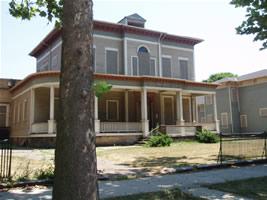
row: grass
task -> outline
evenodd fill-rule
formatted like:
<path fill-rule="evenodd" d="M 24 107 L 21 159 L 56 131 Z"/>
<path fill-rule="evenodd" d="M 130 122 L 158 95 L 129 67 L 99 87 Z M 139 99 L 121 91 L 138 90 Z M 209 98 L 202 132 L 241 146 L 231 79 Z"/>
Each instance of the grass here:
<path fill-rule="evenodd" d="M 267 177 L 262 177 L 258 178 L 253 178 L 244 180 L 232 181 L 227 182 L 219 184 L 216 184 L 208 187 L 211 189 L 214 189 L 223 191 L 228 192 L 239 195 L 243 197 L 245 197 L 257 200 L 266 200 L 267 198 Z"/>
<path fill-rule="evenodd" d="M 102 159 L 113 161 L 111 162 L 115 164 L 127 166 L 131 168 L 140 168 L 149 171 L 153 174 L 157 174 L 164 168 L 171 168 L 175 167 L 202 164 L 209 164 L 216 163 L 219 149 L 219 144 L 209 144 L 199 143 L 191 140 L 189 141 L 174 142 L 170 147 L 156 147 L 154 148 L 141 146 L 116 148 L 111 148 L 107 150 L 98 149 L 97 154 L 98 158 L 104 158 Z"/>
<path fill-rule="evenodd" d="M 164 200 L 178 200 L 176 199 L 183 200 L 202 200 L 201 198 L 193 197 L 187 194 L 183 193 L 178 189 L 170 189 L 172 190 L 167 190 L 159 192 L 151 193 L 146 193 L 134 195 L 126 196 L 122 197 L 108 198 L 102 200 Z"/>

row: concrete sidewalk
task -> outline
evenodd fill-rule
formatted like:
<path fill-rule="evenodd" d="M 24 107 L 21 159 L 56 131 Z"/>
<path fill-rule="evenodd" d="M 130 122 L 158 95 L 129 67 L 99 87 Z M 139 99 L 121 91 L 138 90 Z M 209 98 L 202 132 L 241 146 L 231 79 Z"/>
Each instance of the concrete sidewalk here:
<path fill-rule="evenodd" d="M 100 193 L 101 198 L 121 196 L 134 194 L 148 192 L 153 192 L 171 188 L 175 187 L 179 187 L 182 191 L 190 193 L 196 196 L 200 196 L 209 199 L 227 199 L 231 200 L 240 199 L 246 199 L 215 190 L 210 190 L 202 186 L 208 184 L 220 183 L 225 181 L 247 179 L 247 178 L 267 176 L 267 165 L 258 165 L 256 166 L 250 166 L 237 168 L 223 169 L 191 173 L 181 174 L 177 174 L 161 176 L 157 176 L 146 178 L 132 180 L 118 181 L 102 181 L 99 183 Z M 29 192 L 16 189 L 5 192 L 0 193 L 0 199 L 13 200 L 43 200 L 52 199 L 51 194 L 51 188 L 46 189 L 38 189 Z"/>

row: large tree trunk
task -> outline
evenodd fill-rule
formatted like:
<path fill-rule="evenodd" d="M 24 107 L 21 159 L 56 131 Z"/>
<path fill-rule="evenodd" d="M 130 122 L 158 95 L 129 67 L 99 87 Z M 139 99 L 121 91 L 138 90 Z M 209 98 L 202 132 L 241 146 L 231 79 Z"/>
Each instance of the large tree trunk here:
<path fill-rule="evenodd" d="M 63 39 L 62 62 L 60 82 L 60 112 L 57 130 L 57 137 L 55 159 L 55 178 L 53 194 L 53 199 L 58 200 L 93 200 L 97 199 L 97 177 L 94 124 L 94 93 L 92 87 L 93 83 L 92 58 L 93 29 L 92 0 L 64 0 L 63 13 Z"/>

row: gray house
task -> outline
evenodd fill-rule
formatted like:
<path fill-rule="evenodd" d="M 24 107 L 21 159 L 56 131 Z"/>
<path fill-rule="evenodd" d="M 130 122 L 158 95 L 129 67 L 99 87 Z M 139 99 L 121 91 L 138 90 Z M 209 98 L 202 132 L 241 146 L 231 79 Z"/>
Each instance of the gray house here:
<path fill-rule="evenodd" d="M 93 37 L 94 47 L 94 80 L 99 81 L 105 81 L 113 85 L 112 90 L 107 93 L 100 98 L 95 100 L 95 130 L 97 134 L 97 144 L 107 144 L 132 143 L 142 137 L 146 137 L 151 129 L 158 125 L 165 126 L 167 134 L 174 136 L 187 136 L 195 134 L 196 126 L 200 126 L 215 131 L 219 131 L 219 123 L 217 119 L 216 98 L 216 90 L 217 84 L 195 82 L 194 46 L 201 42 L 200 39 L 170 34 L 145 28 L 146 20 L 137 14 L 125 17 L 117 23 L 113 23 L 95 20 Z M 11 101 L 1 105 L 7 107 L 10 113 L 2 116 L 9 116 L 8 124 L 11 128 L 11 136 L 18 144 L 29 143 L 33 144 L 40 143 L 53 143 L 56 137 L 56 125 L 58 113 L 59 87 L 59 79 L 61 63 L 61 54 L 62 42 L 60 29 L 54 29 L 31 51 L 30 55 L 36 58 L 36 73 L 31 74 L 9 89 Z M 205 95 L 209 100 L 209 107 L 212 111 L 207 117 L 203 116 L 204 106 L 200 99 Z"/>
<path fill-rule="evenodd" d="M 216 82 L 221 84 L 217 89 L 216 94 L 217 98 L 218 119 L 220 120 L 220 127 L 222 132 L 229 133 L 239 133 L 262 132 L 267 130 L 267 69 L 263 70 L 241 76 L 234 78 L 226 78 Z"/>

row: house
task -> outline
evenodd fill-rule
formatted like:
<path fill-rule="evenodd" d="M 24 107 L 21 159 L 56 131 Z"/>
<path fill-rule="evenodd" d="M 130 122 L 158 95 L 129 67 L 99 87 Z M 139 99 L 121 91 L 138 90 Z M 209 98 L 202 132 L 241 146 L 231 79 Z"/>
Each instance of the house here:
<path fill-rule="evenodd" d="M 247 133 L 262 132 L 267 130 L 267 69 L 240 76 L 236 78 L 226 78 L 216 82 L 221 84 L 218 86 L 216 94 L 217 98 L 218 117 L 220 120 L 220 127 L 222 132 L 227 133 Z"/>
<path fill-rule="evenodd" d="M 196 126 L 201 126 L 210 130 L 219 131 L 219 123 L 217 119 L 216 98 L 216 90 L 217 84 L 195 82 L 194 46 L 203 41 L 195 38 L 180 36 L 144 28 L 146 20 L 137 14 L 124 17 L 119 23 L 113 23 L 94 20 L 94 43 L 94 77 L 96 81 L 105 81 L 112 85 L 112 90 L 104 95 L 99 99 L 95 98 L 95 129 L 97 136 L 97 144 L 102 145 L 133 143 L 142 137 L 148 136 L 149 132 L 158 125 L 165 126 L 166 133 L 176 136 L 186 136 L 195 134 Z M 59 81 L 61 57 L 61 30 L 54 28 L 29 54 L 36 58 L 36 73 L 31 74 L 9 89 L 11 100 L 9 104 L 9 124 L 13 141 L 19 144 L 42 145 L 53 145 L 56 137 L 56 125 L 58 113 L 59 87 Z M 207 96 L 213 113 L 209 115 L 209 120 L 202 116 L 205 111 L 204 106 L 197 103 L 202 96 Z"/>

